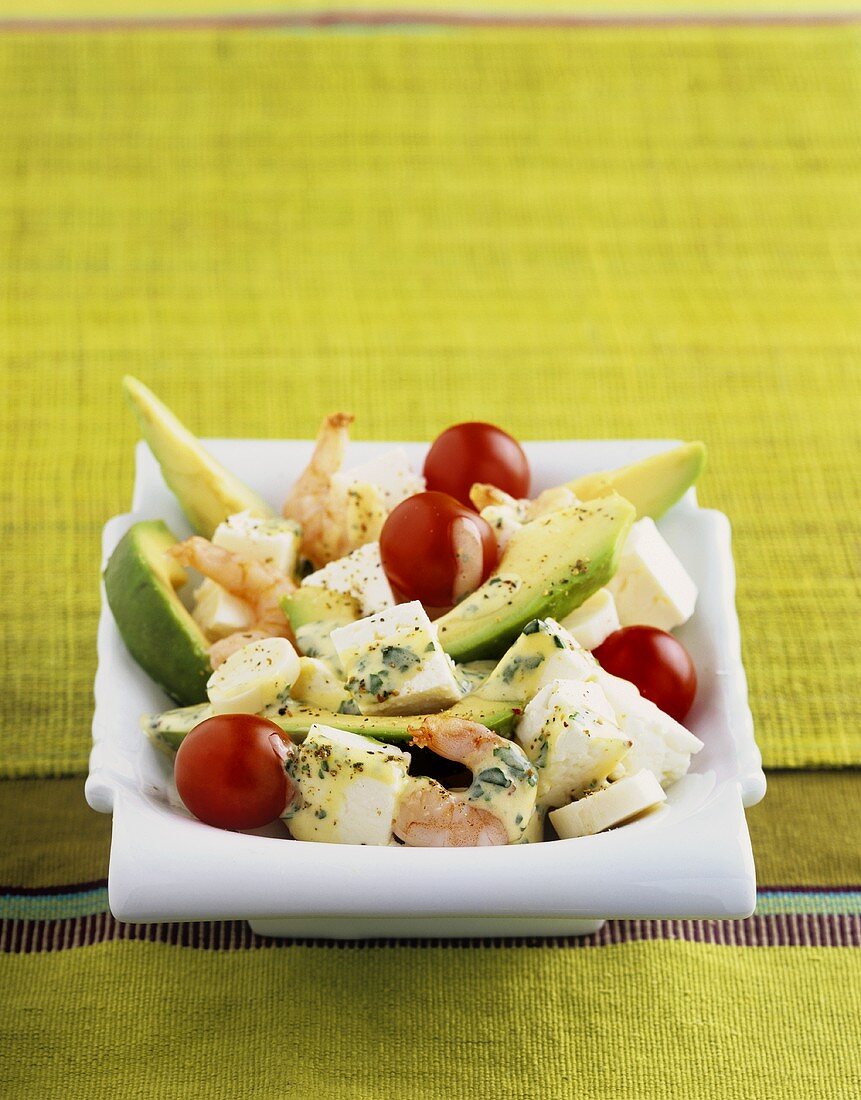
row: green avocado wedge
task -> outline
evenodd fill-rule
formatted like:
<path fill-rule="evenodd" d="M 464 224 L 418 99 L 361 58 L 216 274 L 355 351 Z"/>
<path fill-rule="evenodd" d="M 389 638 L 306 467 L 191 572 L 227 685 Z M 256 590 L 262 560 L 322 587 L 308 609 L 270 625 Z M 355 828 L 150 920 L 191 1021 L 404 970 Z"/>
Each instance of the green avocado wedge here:
<path fill-rule="evenodd" d="M 365 735 L 384 742 L 395 744 L 408 742 L 426 715 L 404 716 L 367 716 L 336 713 L 288 700 L 282 704 L 273 704 L 260 713 L 277 725 L 295 741 L 301 741 L 315 722 L 345 731 Z M 175 752 L 188 732 L 212 714 L 211 706 L 205 705 L 187 707 L 141 718 L 141 728 L 155 746 L 170 753 Z M 468 695 L 440 714 L 476 721 L 504 737 L 512 732 L 515 710 L 511 704 L 486 700 Z"/>
<path fill-rule="evenodd" d="M 656 520 L 671 508 L 697 480 L 705 468 L 707 460 L 707 449 L 703 442 L 690 442 L 630 465 L 614 470 L 585 475 L 567 484 L 580 500 L 589 501 L 615 491 L 635 506 L 638 517 L 650 517 Z"/>
<path fill-rule="evenodd" d="M 220 464 L 179 420 L 172 411 L 143 384 L 132 376 L 123 378 L 124 392 L 138 420 L 143 436 L 160 466 L 165 481 L 176 497 L 193 528 L 206 538 L 210 538 L 218 525 L 231 515 L 248 510 L 254 515 L 267 519 L 275 515 L 270 506 L 253 491 Z"/>
<path fill-rule="evenodd" d="M 340 668 L 336 651 L 331 641 L 331 631 L 362 618 L 357 600 L 351 595 L 317 586 L 301 585 L 290 595 L 281 600 L 281 606 L 293 630 L 298 650 L 305 656 L 316 657 L 328 662 L 335 668 Z"/>
<path fill-rule="evenodd" d="M 177 702 L 185 704 L 197 703 L 206 699 L 206 683 L 211 673 L 208 641 L 177 595 L 177 590 L 187 582 L 186 570 L 164 552 L 177 542 L 163 521 L 143 521 L 133 525 L 119 541 L 108 562 L 104 574 L 106 596 L 121 636 L 134 659 Z"/>
<path fill-rule="evenodd" d="M 485 658 L 498 658 L 532 619 L 563 618 L 609 581 L 617 568 L 619 553 L 635 516 L 635 507 L 616 493 L 593 501 L 556 511 L 524 525 L 512 536 L 495 570 L 483 585 L 435 622 L 441 646 L 454 659 L 462 662 Z"/>

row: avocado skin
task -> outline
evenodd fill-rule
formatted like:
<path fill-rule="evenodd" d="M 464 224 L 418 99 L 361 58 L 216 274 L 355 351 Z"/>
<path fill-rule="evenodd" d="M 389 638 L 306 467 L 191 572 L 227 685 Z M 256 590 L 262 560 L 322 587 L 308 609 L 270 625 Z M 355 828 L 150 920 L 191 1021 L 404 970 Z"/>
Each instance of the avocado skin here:
<path fill-rule="evenodd" d="M 686 443 L 638 462 L 615 470 L 586 475 L 567 484 L 580 500 L 591 500 L 615 491 L 633 504 L 639 518 L 650 517 L 656 520 L 671 508 L 697 480 L 705 468 L 707 460 L 707 447 L 699 441 Z"/>
<path fill-rule="evenodd" d="M 176 562 L 165 556 L 165 551 L 177 541 L 162 521 L 143 521 L 133 525 L 116 546 L 107 564 L 104 575 L 106 597 L 125 645 L 138 664 L 176 701 L 184 705 L 206 701 L 206 683 L 212 671 L 206 639 L 174 591 L 185 580 L 185 572 Z"/>
<path fill-rule="evenodd" d="M 271 507 L 252 490 L 226 469 L 211 455 L 166 405 L 138 380 L 131 376 L 123 378 L 124 392 L 138 420 L 142 434 L 159 464 L 165 481 L 174 494 L 195 531 L 210 539 L 217 526 L 231 515 L 248 510 L 256 516 L 267 518 L 276 515 Z"/>
<path fill-rule="evenodd" d="M 419 727 L 426 716 L 368 716 L 339 714 L 289 701 L 282 716 L 276 706 L 268 707 L 263 715 L 278 726 L 294 740 L 301 741 L 315 722 L 394 744 L 409 742 L 415 729 Z M 175 752 L 188 732 L 203 719 L 197 707 L 185 714 L 181 709 L 145 718 L 142 723 L 142 728 L 149 739 L 160 749 Z M 515 714 L 512 704 L 488 701 L 468 695 L 441 714 L 479 722 L 503 736 L 509 736 L 512 732 Z"/>
<path fill-rule="evenodd" d="M 615 572 L 622 546 L 635 516 L 635 508 L 616 493 L 594 501 L 557 511 L 526 524 L 513 536 L 493 574 L 482 586 L 436 622 L 440 644 L 451 657 L 460 662 L 484 658 L 499 658 L 532 619 L 563 618 L 609 581 Z M 469 609 L 487 599 L 493 605 L 494 585 L 508 574 L 523 578 L 523 588 L 515 593 L 504 614 L 471 615 Z"/>

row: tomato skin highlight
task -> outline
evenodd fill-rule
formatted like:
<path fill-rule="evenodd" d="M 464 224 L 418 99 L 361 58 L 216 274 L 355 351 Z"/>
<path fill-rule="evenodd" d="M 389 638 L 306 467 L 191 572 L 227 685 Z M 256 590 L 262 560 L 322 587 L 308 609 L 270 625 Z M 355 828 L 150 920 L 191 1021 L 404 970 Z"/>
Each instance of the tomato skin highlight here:
<path fill-rule="evenodd" d="M 646 625 L 634 625 L 620 629 L 609 636 L 592 654 L 607 672 L 634 683 L 642 695 L 679 722 L 685 718 L 694 702 L 697 686 L 697 676 L 694 662 L 681 642 L 668 632 Z"/>
<path fill-rule="evenodd" d="M 251 829 L 264 826 L 278 818 L 295 795 L 295 785 L 284 769 L 284 752 L 278 748 L 284 745 L 284 735 L 274 723 L 258 716 L 243 714 L 219 714 L 203 721 L 189 732 L 178 749 L 174 766 L 177 789 L 184 804 L 198 819 L 211 826 L 232 830 Z"/>
<path fill-rule="evenodd" d="M 474 511 L 466 508 L 448 494 L 428 490 L 408 498 L 395 507 L 387 518 L 380 534 L 380 553 L 385 573 L 394 590 L 407 600 L 419 600 L 425 605 L 437 609 L 450 607 L 454 603 L 460 563 L 457 556 L 454 527 L 456 520 L 470 525 L 480 541 L 481 561 L 475 564 L 475 588 L 489 576 L 497 562 L 497 544 L 490 525 Z"/>
<path fill-rule="evenodd" d="M 474 483 L 479 482 L 491 484 L 517 498 L 528 497 L 531 477 L 528 461 L 520 444 L 510 435 L 496 426 L 485 422 L 465 422 L 449 427 L 437 437 L 426 456 L 423 473 L 429 490 L 447 493 L 472 510 L 469 492 Z"/>

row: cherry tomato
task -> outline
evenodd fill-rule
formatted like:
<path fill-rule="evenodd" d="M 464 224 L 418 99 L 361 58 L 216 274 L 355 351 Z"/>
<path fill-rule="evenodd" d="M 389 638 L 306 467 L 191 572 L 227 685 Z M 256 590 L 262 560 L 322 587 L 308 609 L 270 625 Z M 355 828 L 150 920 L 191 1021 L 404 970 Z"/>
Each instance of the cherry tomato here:
<path fill-rule="evenodd" d="M 416 599 L 433 608 L 449 607 L 479 586 L 490 574 L 497 561 L 497 545 L 490 524 L 446 493 L 430 491 L 417 494 L 401 502 L 387 517 L 380 536 L 380 551 L 384 570 L 394 589 L 406 599 Z"/>
<path fill-rule="evenodd" d="M 182 741 L 175 760 L 175 781 L 182 801 L 193 814 L 207 824 L 229 830 L 251 829 L 266 825 L 279 817 L 295 793 L 295 785 L 284 770 L 284 735 L 272 721 L 248 714 L 221 714 L 205 720 L 193 728 Z"/>
<path fill-rule="evenodd" d="M 686 649 L 674 636 L 662 630 L 644 625 L 634 625 L 620 629 L 609 636 L 593 653 L 605 671 L 634 683 L 642 695 L 678 721 L 682 721 L 692 707 L 697 687 L 697 676 L 693 661 Z"/>
<path fill-rule="evenodd" d="M 530 471 L 526 455 L 518 442 L 503 430 L 491 424 L 480 422 L 466 422 L 451 426 L 440 434 L 431 446 L 424 463 L 424 474 L 428 489 L 447 493 L 468 507 L 472 507 L 469 495 L 470 489 L 475 482 L 490 483 L 517 498 L 529 496 Z"/>

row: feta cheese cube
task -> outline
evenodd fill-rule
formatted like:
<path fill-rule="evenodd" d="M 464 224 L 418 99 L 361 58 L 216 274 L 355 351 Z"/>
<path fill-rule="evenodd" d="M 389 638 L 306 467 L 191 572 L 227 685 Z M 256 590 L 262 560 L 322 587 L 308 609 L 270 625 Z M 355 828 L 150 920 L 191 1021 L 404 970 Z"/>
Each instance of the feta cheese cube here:
<path fill-rule="evenodd" d="M 290 767 L 298 786 L 298 798 L 283 816 L 291 833 L 296 840 L 383 846 L 389 844 L 399 799 L 406 783 L 410 758 L 408 754 L 394 747 L 358 735 L 321 724 L 313 724 Z"/>
<path fill-rule="evenodd" d="M 214 544 L 241 556 L 261 562 L 287 575 L 292 575 L 295 570 L 301 535 L 299 526 L 291 520 L 278 518 L 260 518 L 252 516 L 250 512 L 242 512 L 231 516 L 216 528 L 212 540 Z"/>
<path fill-rule="evenodd" d="M 237 631 L 249 629 L 253 621 L 253 611 L 246 601 L 233 596 L 211 579 L 205 578 L 201 585 L 194 591 L 194 605 L 192 616 L 204 632 L 210 641 L 216 641 Z"/>
<path fill-rule="evenodd" d="M 405 450 L 401 448 L 396 448 L 378 457 L 344 470 L 339 471 L 332 476 L 332 484 L 346 490 L 355 484 L 369 484 L 377 486 L 381 491 L 386 507 L 389 511 L 406 498 L 425 489 L 425 479 L 413 471 Z"/>
<path fill-rule="evenodd" d="M 331 639 L 347 679 L 347 685 L 362 714 L 411 715 L 441 710 L 457 701 L 461 696 L 453 662 L 439 645 L 435 630 L 421 604 L 417 601 L 393 607 L 376 615 L 364 618 L 332 631 Z"/>
<path fill-rule="evenodd" d="M 396 602 L 382 564 L 378 542 L 370 542 L 342 558 L 336 560 L 304 578 L 302 585 L 317 586 L 351 595 L 357 600 L 363 615 L 368 616 L 394 606 Z"/>
<path fill-rule="evenodd" d="M 501 659 L 496 667 L 475 692 L 483 698 L 498 701 L 524 702 L 532 697 L 543 687 L 554 680 L 588 680 L 598 664 L 556 620 L 549 619 L 531 621 Z"/>
<path fill-rule="evenodd" d="M 647 625 L 669 631 L 687 621 L 693 613 L 697 596 L 696 586 L 669 545 L 659 532 L 652 518 L 643 518 L 634 524 L 624 545 L 616 573 L 607 586 L 614 598 L 621 626 Z"/>
<path fill-rule="evenodd" d="M 578 608 L 563 619 L 561 624 L 585 650 L 594 650 L 611 634 L 619 629 L 621 625 L 612 593 L 605 587 L 592 595 Z"/>
<path fill-rule="evenodd" d="M 613 710 L 617 724 L 632 744 L 631 751 L 620 762 L 619 775 L 633 775 L 644 769 L 653 772 L 662 786 L 669 786 L 689 770 L 691 755 L 699 752 L 704 745 L 697 737 L 651 702 L 643 697 L 632 683 L 612 675 L 597 667 L 591 679 L 600 687 Z"/>
<path fill-rule="evenodd" d="M 368 543 L 379 539 L 380 534 L 388 513 L 383 492 L 377 485 L 367 482 L 354 482 L 346 486 L 341 486 L 342 496 L 343 522 L 346 539 L 346 546 L 351 549 L 359 548 Z"/>
<path fill-rule="evenodd" d="M 613 710 L 598 685 L 568 680 L 556 680 L 546 684 L 527 705 L 516 731 L 516 738 L 538 770 L 537 803 L 544 808 L 562 806 L 603 782 L 631 748 L 631 742 L 616 725 Z"/>

